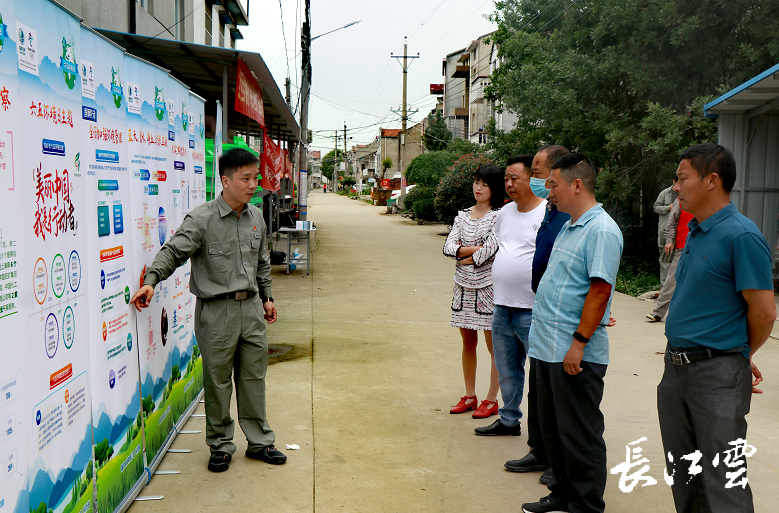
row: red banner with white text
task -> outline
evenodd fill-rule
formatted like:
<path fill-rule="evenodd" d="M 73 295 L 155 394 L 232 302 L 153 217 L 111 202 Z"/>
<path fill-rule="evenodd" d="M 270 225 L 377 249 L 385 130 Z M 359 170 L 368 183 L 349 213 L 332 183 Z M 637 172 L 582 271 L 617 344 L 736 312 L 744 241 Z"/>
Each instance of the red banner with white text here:
<path fill-rule="evenodd" d="M 236 93 L 235 110 L 255 120 L 264 128 L 264 108 L 261 89 L 243 60 L 239 58 L 238 63 L 236 86 Z"/>
<path fill-rule="evenodd" d="M 263 189 L 274 191 L 279 191 L 281 178 L 284 171 L 284 160 L 283 151 L 265 132 L 264 139 L 262 161 L 262 180 L 261 185 Z"/>

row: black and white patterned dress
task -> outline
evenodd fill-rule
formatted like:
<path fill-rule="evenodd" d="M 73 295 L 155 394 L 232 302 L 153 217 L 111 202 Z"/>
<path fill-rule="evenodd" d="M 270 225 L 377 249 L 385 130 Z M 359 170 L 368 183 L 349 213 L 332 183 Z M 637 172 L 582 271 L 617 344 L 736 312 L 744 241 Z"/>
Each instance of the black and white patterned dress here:
<path fill-rule="evenodd" d="M 450 323 L 453 327 L 477 330 L 490 330 L 494 305 L 491 269 L 495 254 L 498 249 L 498 242 L 493 232 L 493 228 L 499 209 L 492 209 L 479 219 L 471 219 L 471 208 L 459 212 L 443 248 L 443 254 L 456 259 L 459 247 L 480 245 L 484 247 L 473 254 L 474 265 L 457 265 L 454 277 L 455 282 L 452 305 L 452 318 Z"/>

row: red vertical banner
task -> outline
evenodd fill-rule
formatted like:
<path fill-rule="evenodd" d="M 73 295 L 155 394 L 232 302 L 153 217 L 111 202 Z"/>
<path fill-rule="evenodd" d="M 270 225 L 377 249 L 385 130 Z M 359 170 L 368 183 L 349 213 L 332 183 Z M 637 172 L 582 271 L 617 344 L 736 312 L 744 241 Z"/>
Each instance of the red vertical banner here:
<path fill-rule="evenodd" d="M 265 132 L 264 139 L 262 162 L 262 180 L 261 185 L 263 189 L 274 191 L 280 190 L 280 182 L 283 171 L 283 156 L 281 148 L 271 140 Z"/>
<path fill-rule="evenodd" d="M 284 149 L 283 151 L 284 157 L 284 178 L 291 179 L 293 175 L 293 171 L 292 164 L 290 159 L 288 150 Z"/>
<path fill-rule="evenodd" d="M 262 93 L 259 85 L 242 59 L 239 58 L 236 83 L 236 93 L 235 110 L 255 120 L 264 128 L 264 107 L 262 97 Z"/>

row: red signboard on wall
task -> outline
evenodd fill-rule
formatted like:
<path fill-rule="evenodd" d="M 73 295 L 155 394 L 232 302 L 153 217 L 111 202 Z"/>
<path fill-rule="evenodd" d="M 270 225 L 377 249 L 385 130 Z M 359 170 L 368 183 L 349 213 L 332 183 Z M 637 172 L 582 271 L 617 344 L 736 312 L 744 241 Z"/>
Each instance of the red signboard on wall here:
<path fill-rule="evenodd" d="M 243 60 L 239 58 L 238 64 L 235 107 L 236 111 L 241 113 L 255 120 L 264 128 L 264 108 L 261 89 Z"/>

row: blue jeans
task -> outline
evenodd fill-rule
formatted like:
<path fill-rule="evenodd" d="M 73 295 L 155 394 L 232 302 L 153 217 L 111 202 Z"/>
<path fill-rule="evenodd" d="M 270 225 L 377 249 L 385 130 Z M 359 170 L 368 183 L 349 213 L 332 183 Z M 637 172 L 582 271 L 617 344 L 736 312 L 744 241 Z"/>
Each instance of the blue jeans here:
<path fill-rule="evenodd" d="M 492 334 L 493 348 L 503 402 L 503 407 L 499 409 L 501 423 L 510 427 L 518 425 L 522 416 L 520 406 L 523 395 L 525 376 L 525 361 L 528 350 L 529 333 L 532 317 L 532 309 L 517 308 L 495 305 L 492 320 Z"/>

